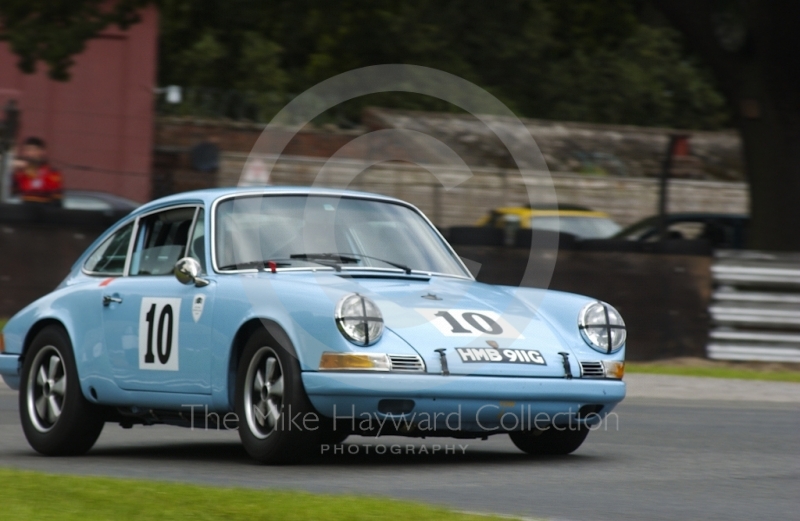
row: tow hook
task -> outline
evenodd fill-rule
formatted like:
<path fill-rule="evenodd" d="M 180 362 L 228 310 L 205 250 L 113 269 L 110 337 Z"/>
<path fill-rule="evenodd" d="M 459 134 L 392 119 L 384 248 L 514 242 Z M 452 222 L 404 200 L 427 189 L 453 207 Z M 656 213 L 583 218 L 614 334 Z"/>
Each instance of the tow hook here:
<path fill-rule="evenodd" d="M 558 354 L 562 356 L 563 360 L 563 365 L 565 373 L 565 379 L 572 379 L 573 377 L 571 370 L 571 367 L 569 361 L 569 354 L 566 352 L 559 352 Z"/>
<path fill-rule="evenodd" d="M 447 359 L 445 354 L 446 348 L 440 348 L 433 351 L 439 354 L 441 365 L 441 373 L 444 377 L 450 374 Z"/>

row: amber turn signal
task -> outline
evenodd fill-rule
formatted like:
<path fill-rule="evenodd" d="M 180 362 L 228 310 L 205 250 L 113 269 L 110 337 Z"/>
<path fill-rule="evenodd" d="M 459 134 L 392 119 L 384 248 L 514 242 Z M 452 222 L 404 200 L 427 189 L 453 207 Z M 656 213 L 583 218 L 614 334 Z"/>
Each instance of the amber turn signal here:
<path fill-rule="evenodd" d="M 319 370 L 358 370 L 381 371 L 390 371 L 390 364 L 387 355 L 376 353 L 356 353 L 324 352 L 320 360 Z"/>
<path fill-rule="evenodd" d="M 606 378 L 618 379 L 622 379 L 624 375 L 624 365 L 625 365 L 623 361 L 604 361 L 603 364 L 604 365 Z"/>

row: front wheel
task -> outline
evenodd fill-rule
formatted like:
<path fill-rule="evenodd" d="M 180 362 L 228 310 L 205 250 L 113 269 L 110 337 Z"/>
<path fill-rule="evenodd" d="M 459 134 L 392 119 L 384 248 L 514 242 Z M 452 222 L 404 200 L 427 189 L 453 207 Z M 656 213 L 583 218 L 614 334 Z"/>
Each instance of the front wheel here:
<path fill-rule="evenodd" d="M 529 454 L 542 456 L 551 455 L 564 455 L 572 453 L 579 448 L 587 436 L 589 431 L 587 427 L 581 426 L 558 429 L 552 426 L 544 430 L 518 431 L 510 432 L 509 436 L 517 448 Z"/>
<path fill-rule="evenodd" d="M 299 460 L 310 454 L 318 433 L 319 417 L 314 411 L 305 393 L 300 376 L 300 368 L 297 359 L 286 348 L 279 346 L 265 331 L 259 330 L 252 335 L 244 349 L 237 372 L 236 387 L 236 412 L 239 419 L 239 432 L 241 441 L 250 456 L 262 463 L 287 463 Z"/>
<path fill-rule="evenodd" d="M 24 359 L 19 397 L 19 410 L 24 433 L 31 447 L 44 455 L 76 455 L 85 453 L 94 445 L 104 425 L 102 411 L 85 399 L 81 391 L 71 343 L 65 331 L 58 326 L 48 326 L 36 336 L 28 349 Z"/>

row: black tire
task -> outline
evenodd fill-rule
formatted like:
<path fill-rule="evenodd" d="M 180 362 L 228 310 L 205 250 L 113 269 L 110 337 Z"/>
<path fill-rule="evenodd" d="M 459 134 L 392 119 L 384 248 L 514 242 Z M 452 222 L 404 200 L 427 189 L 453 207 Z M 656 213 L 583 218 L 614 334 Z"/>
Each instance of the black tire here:
<path fill-rule="evenodd" d="M 103 411 L 84 397 L 81 390 L 71 342 L 66 332 L 60 326 L 48 326 L 37 334 L 25 354 L 19 396 L 19 412 L 24 433 L 31 447 L 39 453 L 52 456 L 79 455 L 91 449 L 102 431 L 104 424 Z"/>
<path fill-rule="evenodd" d="M 578 449 L 587 437 L 589 429 L 584 426 L 563 428 L 561 430 L 551 427 L 545 430 L 518 431 L 510 432 L 509 436 L 517 448 L 531 455 L 543 456 L 566 455 L 571 453 Z"/>
<path fill-rule="evenodd" d="M 245 347 L 237 371 L 235 398 L 235 410 L 239 420 L 239 435 L 245 449 L 251 457 L 260 462 L 269 464 L 292 463 L 312 455 L 319 437 L 319 416 L 314 410 L 307 397 L 301 380 L 299 363 L 289 348 L 278 345 L 266 331 L 260 329 L 252 334 Z M 312 416 L 318 421 L 308 421 L 308 429 L 304 428 L 303 419 Z M 253 394 L 259 388 L 259 395 Z"/>
<path fill-rule="evenodd" d="M 322 422 L 318 439 L 319 445 L 338 445 L 343 443 L 351 434 L 348 430 L 343 429 L 341 425 L 338 425 L 334 430 L 334 423 L 330 419 Z"/>

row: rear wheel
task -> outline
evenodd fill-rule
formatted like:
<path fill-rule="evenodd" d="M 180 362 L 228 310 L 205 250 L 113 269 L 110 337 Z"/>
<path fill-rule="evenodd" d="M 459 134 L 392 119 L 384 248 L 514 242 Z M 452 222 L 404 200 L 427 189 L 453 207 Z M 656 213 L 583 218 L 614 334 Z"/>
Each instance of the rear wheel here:
<path fill-rule="evenodd" d="M 564 428 L 560 430 L 552 426 L 545 430 L 518 431 L 510 432 L 509 436 L 517 448 L 531 455 L 568 455 L 578 449 L 587 437 L 589 429 L 583 426 Z"/>
<path fill-rule="evenodd" d="M 38 452 L 48 455 L 75 455 L 85 453 L 94 445 L 104 425 L 104 418 L 100 409 L 86 400 L 81 391 L 71 343 L 65 331 L 59 326 L 48 326 L 37 335 L 26 352 L 19 395 L 19 409 L 23 430 L 30 445 Z"/>
<path fill-rule="evenodd" d="M 286 463 L 296 461 L 309 455 L 316 440 L 319 416 L 314 412 L 302 386 L 299 364 L 294 355 L 279 345 L 262 329 L 252 335 L 244 349 L 237 372 L 236 391 L 236 412 L 239 419 L 239 432 L 242 443 L 250 456 L 262 463 Z M 318 421 L 303 422 L 312 415 Z"/>

